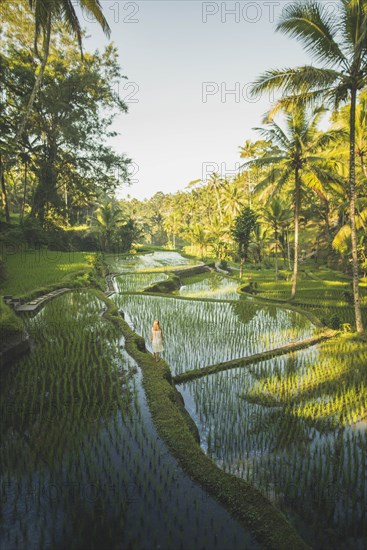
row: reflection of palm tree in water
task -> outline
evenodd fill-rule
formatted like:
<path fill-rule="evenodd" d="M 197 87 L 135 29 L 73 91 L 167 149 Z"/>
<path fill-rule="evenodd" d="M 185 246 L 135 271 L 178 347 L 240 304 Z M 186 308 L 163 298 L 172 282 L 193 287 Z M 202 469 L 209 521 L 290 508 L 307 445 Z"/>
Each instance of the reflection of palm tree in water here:
<path fill-rule="evenodd" d="M 238 300 L 230 303 L 230 305 L 234 314 L 242 324 L 246 325 L 251 322 L 261 309 L 258 304 L 253 303 L 247 300 Z"/>
<path fill-rule="evenodd" d="M 212 292 L 215 293 L 215 291 L 219 290 L 221 286 L 223 278 L 223 277 L 217 274 L 218 273 L 213 273 L 211 277 L 208 278 L 209 287 Z"/>

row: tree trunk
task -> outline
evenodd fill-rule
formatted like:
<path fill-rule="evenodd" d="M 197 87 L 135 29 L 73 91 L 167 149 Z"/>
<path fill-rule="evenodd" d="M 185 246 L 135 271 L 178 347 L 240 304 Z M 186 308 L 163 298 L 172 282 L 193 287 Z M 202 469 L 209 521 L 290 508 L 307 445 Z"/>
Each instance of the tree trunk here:
<path fill-rule="evenodd" d="M 51 23 L 52 17 L 50 12 L 48 15 L 47 22 L 44 51 L 43 54 L 43 58 L 41 63 L 40 70 L 36 78 L 28 103 L 25 113 L 16 132 L 15 141 L 16 145 L 21 139 L 33 107 L 34 102 L 40 88 L 48 58 L 49 54 L 51 34 Z"/>
<path fill-rule="evenodd" d="M 295 298 L 297 286 L 298 266 L 299 239 L 299 220 L 301 192 L 300 191 L 299 170 L 297 167 L 295 170 L 295 206 L 294 221 L 295 225 L 294 232 L 294 257 L 293 278 L 293 282 L 291 295 L 291 299 Z"/>
<path fill-rule="evenodd" d="M 67 182 L 65 181 L 64 189 L 64 193 L 65 211 L 65 216 L 66 226 L 69 226 L 69 218 L 68 199 L 68 195 L 67 186 Z"/>
<path fill-rule="evenodd" d="M 241 255 L 240 264 L 240 279 L 242 279 L 243 273 L 244 258 Z"/>
<path fill-rule="evenodd" d="M 0 168 L 1 186 L 2 206 L 3 206 L 5 213 L 6 222 L 10 224 L 10 217 L 8 204 L 6 187 L 5 184 L 5 172 L 2 159 L 2 157 L 0 154 Z"/>
<path fill-rule="evenodd" d="M 276 226 L 275 228 L 275 279 L 277 282 L 278 278 L 278 231 Z"/>
<path fill-rule="evenodd" d="M 289 234 L 289 230 L 288 227 L 286 231 L 287 246 L 287 250 L 288 268 L 290 272 L 291 270 L 291 262 L 290 247 Z"/>
<path fill-rule="evenodd" d="M 359 280 L 358 254 L 357 249 L 357 237 L 355 213 L 356 209 L 355 169 L 355 135 L 356 109 L 357 91 L 352 88 L 351 95 L 350 120 L 350 190 L 350 215 L 351 231 L 352 253 L 353 282 L 354 298 L 355 314 L 356 328 L 357 332 L 363 332 L 363 326 L 360 303 Z"/>
<path fill-rule="evenodd" d="M 221 205 L 220 200 L 219 192 L 217 188 L 215 188 L 216 197 L 217 201 L 218 211 L 219 211 L 220 221 L 223 222 L 223 217 Z"/>
<path fill-rule="evenodd" d="M 23 199 L 21 209 L 21 218 L 23 221 L 24 214 L 24 210 L 26 198 L 27 184 L 27 169 L 28 165 L 26 161 L 25 163 L 24 182 Z"/>

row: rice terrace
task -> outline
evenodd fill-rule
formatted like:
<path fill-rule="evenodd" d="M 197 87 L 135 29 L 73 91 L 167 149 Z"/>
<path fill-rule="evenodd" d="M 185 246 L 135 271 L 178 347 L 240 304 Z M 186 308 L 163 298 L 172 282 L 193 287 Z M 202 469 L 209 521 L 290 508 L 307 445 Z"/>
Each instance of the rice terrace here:
<path fill-rule="evenodd" d="M 1 21 L 0 168 L 1 192 L 0 231 L 0 550 L 221 550 L 266 549 L 365 550 L 367 542 L 367 0 L 296 0 L 269 11 L 269 2 L 120 2 L 89 0 L 0 0 Z M 250 82 L 251 96 L 237 96 L 239 80 Z"/>

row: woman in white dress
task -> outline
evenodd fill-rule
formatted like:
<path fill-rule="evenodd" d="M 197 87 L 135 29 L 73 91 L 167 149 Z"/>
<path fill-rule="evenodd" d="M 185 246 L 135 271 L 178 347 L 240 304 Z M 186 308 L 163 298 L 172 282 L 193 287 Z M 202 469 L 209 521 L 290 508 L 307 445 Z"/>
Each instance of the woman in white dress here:
<path fill-rule="evenodd" d="M 155 320 L 152 327 L 151 334 L 150 338 L 152 343 L 154 357 L 157 362 L 160 358 L 158 354 L 164 350 L 163 345 L 163 333 L 158 320 Z"/>

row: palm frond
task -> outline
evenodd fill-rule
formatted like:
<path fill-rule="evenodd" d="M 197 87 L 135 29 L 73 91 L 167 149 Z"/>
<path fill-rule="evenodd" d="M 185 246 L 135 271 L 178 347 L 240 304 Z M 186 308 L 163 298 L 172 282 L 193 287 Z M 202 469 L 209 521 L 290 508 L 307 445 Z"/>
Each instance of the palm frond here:
<path fill-rule="evenodd" d="M 59 10 L 62 20 L 63 20 L 67 30 L 71 31 L 76 36 L 82 57 L 83 57 L 82 38 L 82 32 L 79 20 L 75 11 L 73 4 L 71 0 L 63 0 L 59 5 Z"/>
<path fill-rule="evenodd" d="M 278 167 L 273 167 L 262 181 L 261 181 L 255 186 L 253 191 L 255 195 L 261 196 L 262 194 L 270 189 L 272 190 L 276 185 L 276 181 L 281 176 L 282 172 Z"/>
<path fill-rule="evenodd" d="M 293 171 L 290 169 L 283 171 L 276 183 L 276 185 L 270 195 L 270 197 L 272 197 L 281 193 L 281 192 L 285 186 L 293 176 Z"/>
<path fill-rule="evenodd" d="M 341 18 L 342 24 L 341 26 L 344 42 L 349 45 L 350 52 L 353 52 L 353 64 L 357 59 L 361 59 L 361 54 L 367 49 L 367 13 L 366 2 L 363 0 L 341 0 Z"/>
<path fill-rule="evenodd" d="M 339 252 L 343 252 L 347 249 L 348 241 L 351 237 L 351 227 L 349 223 L 342 226 L 337 233 L 334 238 L 332 244 L 333 248 L 339 251 Z M 356 225 L 357 229 L 365 228 L 365 224 L 367 223 L 367 207 L 356 214 Z"/>
<path fill-rule="evenodd" d="M 349 135 L 345 128 L 340 128 L 338 129 L 329 130 L 319 135 L 314 144 L 313 143 L 313 148 L 319 148 L 324 149 L 328 148 L 332 145 L 348 138 Z"/>
<path fill-rule="evenodd" d="M 319 2 L 311 1 L 291 4 L 284 9 L 281 19 L 276 28 L 280 32 L 296 38 L 304 44 L 306 50 L 316 59 L 327 63 L 347 67 L 347 61 L 336 40 L 337 30 L 334 15 L 326 11 Z"/>
<path fill-rule="evenodd" d="M 349 224 L 345 224 L 345 225 L 341 227 L 335 236 L 332 242 L 332 246 L 333 248 L 341 253 L 345 252 L 347 249 L 348 241 L 351 237 L 351 228 Z"/>
<path fill-rule="evenodd" d="M 282 149 L 289 147 L 289 140 L 287 136 L 283 130 L 274 121 L 263 127 L 254 127 L 253 130 L 257 131 L 263 138 L 268 140 L 278 145 Z"/>
<path fill-rule="evenodd" d="M 317 90 L 328 90 L 340 77 L 340 73 L 335 70 L 323 68 L 323 69 L 308 65 L 295 68 L 274 69 L 266 71 L 255 80 L 251 88 L 252 94 L 258 94 L 266 91 L 281 90 L 286 96 L 290 95 L 299 96 L 299 94 L 307 94 L 313 90 L 314 94 Z"/>
<path fill-rule="evenodd" d="M 107 37 L 110 38 L 111 30 L 108 24 L 106 19 L 103 14 L 102 8 L 99 0 L 79 0 L 82 10 L 93 15 L 102 28 Z"/>
<path fill-rule="evenodd" d="M 287 160 L 287 157 L 283 155 L 279 156 L 274 156 L 262 157 L 248 161 L 241 165 L 239 168 L 240 169 L 247 167 L 255 166 L 259 168 L 284 162 L 284 164 Z"/>

